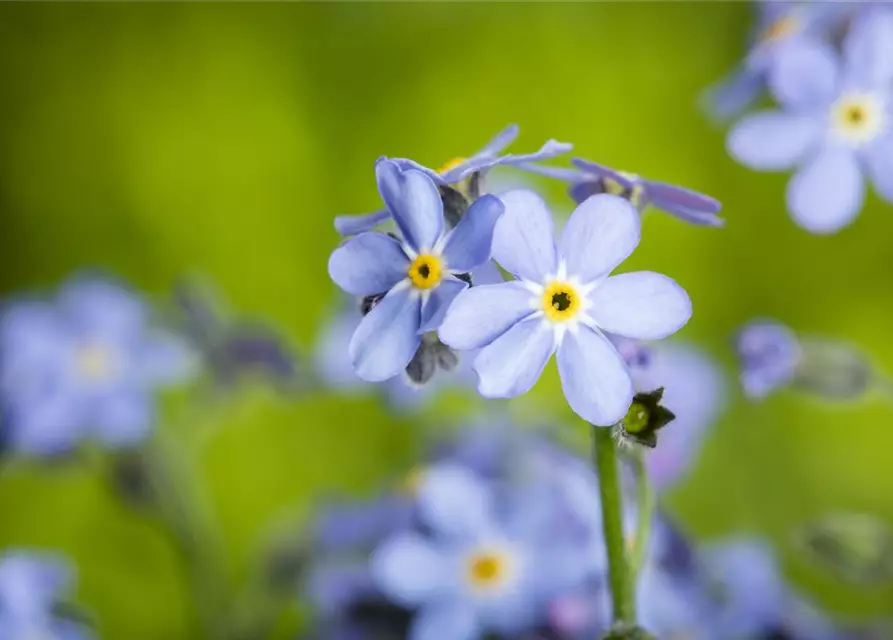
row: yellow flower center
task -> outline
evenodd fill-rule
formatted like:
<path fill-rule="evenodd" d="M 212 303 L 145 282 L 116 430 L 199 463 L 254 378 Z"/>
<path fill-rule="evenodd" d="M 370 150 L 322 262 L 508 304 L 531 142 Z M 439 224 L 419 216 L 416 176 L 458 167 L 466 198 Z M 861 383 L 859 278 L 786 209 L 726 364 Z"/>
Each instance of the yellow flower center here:
<path fill-rule="evenodd" d="M 78 349 L 76 357 L 76 365 L 78 371 L 84 378 L 95 381 L 101 381 L 110 378 L 113 373 L 114 363 L 114 359 L 111 353 L 108 349 L 98 345 L 86 345 Z"/>
<path fill-rule="evenodd" d="M 483 551 L 472 554 L 468 559 L 467 566 L 467 576 L 470 583 L 474 588 L 484 590 L 496 587 L 505 581 L 508 571 L 508 565 L 507 558 L 501 553 L 489 551 Z"/>
<path fill-rule="evenodd" d="M 458 166 L 467 160 L 463 157 L 455 157 L 444 164 L 435 171 L 439 174 L 442 174 Z"/>
<path fill-rule="evenodd" d="M 773 42 L 791 35 L 798 27 L 799 23 L 795 16 L 789 15 L 777 20 L 764 29 L 759 38 L 760 42 Z"/>
<path fill-rule="evenodd" d="M 420 254 L 410 265 L 408 273 L 410 279 L 412 283 L 416 288 L 426 290 L 437 286 L 440 282 L 442 278 L 442 263 L 438 257 L 430 254 Z"/>
<path fill-rule="evenodd" d="M 575 287 L 566 282 L 555 281 L 546 286 L 541 298 L 542 308 L 547 318 L 553 322 L 565 322 L 572 319 L 580 311 L 581 298 Z"/>
<path fill-rule="evenodd" d="M 876 97 L 870 94 L 850 94 L 839 99 L 832 107 L 832 125 L 838 136 L 854 144 L 862 144 L 873 140 L 884 128 L 883 109 Z"/>

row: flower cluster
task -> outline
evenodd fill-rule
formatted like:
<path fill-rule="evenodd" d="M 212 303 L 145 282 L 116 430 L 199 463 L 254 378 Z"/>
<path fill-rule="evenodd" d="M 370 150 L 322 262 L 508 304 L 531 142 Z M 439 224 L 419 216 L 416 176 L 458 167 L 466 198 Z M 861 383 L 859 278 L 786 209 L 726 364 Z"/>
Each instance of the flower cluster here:
<path fill-rule="evenodd" d="M 890 126 L 893 69 L 893 10 L 888 3 L 851 3 L 763 2 L 759 35 L 742 68 L 731 81 L 713 94 L 713 106 L 723 114 L 735 113 L 747 105 L 766 87 L 779 107 L 748 114 L 735 123 L 728 136 L 727 147 L 733 158 L 747 167 L 761 171 L 797 170 L 787 185 L 786 201 L 791 215 L 801 227 L 818 234 L 833 233 L 850 224 L 861 210 L 865 197 L 865 181 L 871 182 L 882 199 L 893 203 L 893 130 Z M 838 42 L 838 35 L 844 30 L 846 35 Z"/>
<path fill-rule="evenodd" d="M 425 465 L 414 470 L 393 490 L 368 503 L 335 505 L 319 514 L 311 552 L 315 560 L 306 586 L 315 607 L 316 622 L 312 638 L 329 640 L 395 637 L 422 640 L 445 638 L 472 640 L 479 638 L 581 640 L 602 636 L 610 624 L 597 476 L 585 464 L 542 433 L 504 424 L 500 427 L 472 427 L 435 451 Z M 642 626 L 660 638 L 742 639 L 783 637 L 806 640 L 840 637 L 840 630 L 810 607 L 781 577 L 771 548 L 758 538 L 735 538 L 696 546 L 662 513 L 656 514 L 636 599 Z M 627 537 L 632 546 L 635 517 L 629 517 Z"/>

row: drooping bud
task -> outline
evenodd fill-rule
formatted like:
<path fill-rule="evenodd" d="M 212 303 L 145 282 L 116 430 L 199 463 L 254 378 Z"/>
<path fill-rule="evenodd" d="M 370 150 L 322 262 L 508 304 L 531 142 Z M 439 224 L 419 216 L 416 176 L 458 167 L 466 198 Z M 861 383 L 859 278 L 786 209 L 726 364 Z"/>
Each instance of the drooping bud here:
<path fill-rule="evenodd" d="M 660 404 L 663 396 L 663 386 L 654 391 L 636 394 L 626 415 L 618 425 L 622 439 L 653 449 L 657 444 L 657 431 L 664 427 L 675 418 L 674 414 L 665 407 Z"/>

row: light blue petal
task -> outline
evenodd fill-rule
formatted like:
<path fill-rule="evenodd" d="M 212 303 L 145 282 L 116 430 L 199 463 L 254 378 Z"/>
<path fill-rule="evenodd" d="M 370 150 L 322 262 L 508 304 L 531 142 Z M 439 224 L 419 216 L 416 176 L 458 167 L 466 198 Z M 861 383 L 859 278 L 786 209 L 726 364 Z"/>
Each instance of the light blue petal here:
<path fill-rule="evenodd" d="M 150 398 L 145 390 L 138 387 L 122 387 L 94 401 L 89 421 L 91 432 L 104 444 L 113 448 L 131 446 L 144 439 L 150 432 L 154 419 L 154 408 Z"/>
<path fill-rule="evenodd" d="M 431 291 L 430 295 L 421 310 L 421 325 L 419 329 L 419 334 L 436 330 L 441 324 L 451 304 L 455 299 L 468 286 L 466 282 L 450 278 L 442 280 L 440 284 Z"/>
<path fill-rule="evenodd" d="M 716 121 L 723 122 L 737 116 L 750 106 L 760 96 L 765 86 L 765 80 L 762 72 L 752 69 L 746 65 L 742 65 L 728 77 L 707 89 L 700 100 L 704 108 Z"/>
<path fill-rule="evenodd" d="M 536 152 L 525 154 L 510 154 L 497 157 L 487 156 L 474 157 L 442 174 L 443 180 L 449 184 L 458 182 L 476 172 L 485 171 L 498 166 L 518 166 L 523 167 L 531 163 L 547 160 L 569 152 L 572 148 L 571 144 L 550 139 Z"/>
<path fill-rule="evenodd" d="M 494 262 L 489 260 L 471 271 L 474 286 L 494 284 L 501 284 L 506 281 L 501 272 Z"/>
<path fill-rule="evenodd" d="M 366 214 L 346 215 L 336 216 L 334 223 L 335 227 L 339 234 L 343 236 L 354 235 L 365 232 L 370 231 L 391 218 L 390 212 L 386 209 L 382 209 L 377 211 Z"/>
<path fill-rule="evenodd" d="M 106 340 L 112 341 L 133 339 L 139 336 L 144 329 L 147 317 L 147 310 L 142 300 L 131 291 L 109 280 L 92 276 L 79 276 L 69 281 L 58 293 L 58 305 L 67 322 L 78 332 L 99 336 Z"/>
<path fill-rule="evenodd" d="M 721 204 L 713 198 L 686 188 L 649 180 L 644 180 L 646 197 L 648 204 L 674 215 L 690 223 L 708 226 L 720 226 L 724 225 L 724 220 L 715 214 L 721 209 Z"/>
<path fill-rule="evenodd" d="M 364 317 L 351 339 L 349 347 L 349 354 L 356 373 L 362 379 L 372 382 L 380 382 L 399 374 L 407 365 L 418 348 L 420 341 L 418 330 L 420 323 L 420 298 L 407 288 L 392 290 Z"/>
<path fill-rule="evenodd" d="M 56 600 L 63 596 L 73 583 L 75 575 L 72 565 L 62 556 L 25 550 L 7 550 L 0 560 L 0 600 L 3 604 L 3 608 L 11 617 L 26 618 L 44 615 Z"/>
<path fill-rule="evenodd" d="M 357 308 L 352 308 L 324 322 L 322 333 L 318 338 L 314 350 L 314 367 L 316 374 L 325 385 L 338 389 L 349 389 L 370 388 L 354 372 L 350 358 L 348 346 L 352 336 L 361 321 L 361 316 Z"/>
<path fill-rule="evenodd" d="M 479 626 L 474 609 L 469 602 L 453 601 L 428 606 L 418 613 L 410 628 L 408 640 L 479 640 L 483 631 Z"/>
<path fill-rule="evenodd" d="M 600 332 L 581 326 L 577 332 L 568 332 L 558 350 L 557 359 L 564 394 L 574 412 L 595 426 L 611 426 L 624 417 L 632 401 L 633 395 L 633 384 L 625 363 L 615 348 Z"/>
<path fill-rule="evenodd" d="M 458 296 L 451 306 L 439 330 L 440 339 L 446 344 L 456 349 L 464 350 L 484 347 L 498 338 L 521 320 L 534 312 L 532 304 L 533 294 L 520 283 L 515 281 L 501 284 L 473 286 Z"/>
<path fill-rule="evenodd" d="M 581 158 L 576 157 L 571 160 L 574 165 L 588 175 L 600 178 L 607 178 L 612 181 L 616 182 L 625 189 L 629 189 L 635 186 L 636 183 L 634 179 L 624 174 L 609 167 Z"/>
<path fill-rule="evenodd" d="M 571 215 L 562 233 L 560 244 L 560 253 L 566 264 L 568 276 L 577 277 L 585 283 L 605 277 L 631 254 L 640 241 L 640 218 L 633 205 L 621 197 L 607 194 L 599 194 L 589 198 L 579 205 Z"/>
<path fill-rule="evenodd" d="M 809 115 L 794 115 L 778 111 L 762 111 L 744 117 L 733 127 L 727 139 L 727 150 L 732 157 L 743 165 L 755 170 L 772 171 L 788 169 L 801 160 L 819 141 L 824 124 L 823 119 Z"/>
<path fill-rule="evenodd" d="M 362 565 L 332 566 L 322 565 L 313 568 L 307 582 L 307 589 L 309 597 L 318 611 L 327 617 L 340 615 L 352 604 L 361 598 L 376 595 L 374 583 L 367 567 Z"/>
<path fill-rule="evenodd" d="M 552 329 L 540 318 L 529 318 L 516 324 L 489 345 L 483 348 L 474 363 L 474 369 L 479 378 L 478 390 L 483 396 L 491 398 L 504 398 L 516 396 L 527 392 L 539 378 L 545 366 L 555 349 L 555 342 Z"/>
<path fill-rule="evenodd" d="M 661 339 L 675 333 L 687 323 L 692 313 L 691 301 L 687 293 L 673 280 L 661 274 L 645 271 L 612 276 L 597 286 L 588 296 L 592 306 L 588 312 L 598 327 L 613 334 L 624 337 L 647 340 Z"/>
<path fill-rule="evenodd" d="M 786 46 L 779 48 L 769 69 L 768 84 L 777 101 L 788 109 L 799 111 L 824 106 L 832 101 L 839 84 L 839 64 L 837 55 L 831 46 L 821 41 L 804 38 L 799 38 Z"/>
<path fill-rule="evenodd" d="M 865 151 L 865 157 L 868 173 L 876 190 L 885 201 L 893 203 L 893 132 L 888 132 L 872 143 Z"/>
<path fill-rule="evenodd" d="M 383 200 L 393 216 L 402 236 L 409 246 L 417 252 L 426 252 L 431 250 L 443 232 L 443 212 L 442 201 L 437 187 L 432 179 L 424 173 L 413 169 L 403 171 L 392 161 L 380 158 L 376 163 L 376 177 L 379 190 Z"/>
<path fill-rule="evenodd" d="M 840 147 L 827 147 L 800 169 L 789 182 L 787 190 L 787 203 L 792 216 L 800 226 L 816 234 L 824 234 L 836 232 L 851 223 L 859 213 L 864 200 L 864 183 L 854 151 Z"/>
<path fill-rule="evenodd" d="M 404 533 L 389 539 L 376 549 L 370 560 L 370 572 L 374 583 L 387 597 L 404 606 L 414 607 L 435 599 L 449 589 L 455 580 L 448 559 L 441 551 L 420 535 L 413 533 Z"/>
<path fill-rule="evenodd" d="M 520 130 L 518 124 L 509 124 L 473 156 L 496 156 L 512 143 L 518 136 Z"/>
<path fill-rule="evenodd" d="M 13 450 L 25 455 L 44 456 L 56 455 L 70 450 L 83 434 L 85 413 L 83 399 L 73 388 L 60 388 L 48 393 L 42 393 L 32 398 L 18 399 L 15 403 L 4 407 L 5 428 L 8 432 L 9 444 Z"/>
<path fill-rule="evenodd" d="M 519 278 L 541 283 L 547 276 L 554 275 L 557 269 L 557 254 L 553 233 L 553 224 L 550 212 L 542 198 L 533 191 L 521 189 L 507 192 L 500 197 L 505 206 L 505 212 L 497 223 L 494 235 L 492 255 L 501 266 Z"/>
<path fill-rule="evenodd" d="M 193 377 L 198 371 L 198 355 L 190 348 L 186 341 L 170 333 L 158 331 L 150 335 L 140 350 L 139 365 L 142 379 L 151 385 L 170 385 L 182 383 Z"/>
<path fill-rule="evenodd" d="M 846 76 L 864 88 L 879 88 L 888 87 L 893 80 L 893 15 L 887 3 L 859 11 L 851 26 L 843 45 Z"/>
<path fill-rule="evenodd" d="M 354 295 L 364 296 L 382 293 L 388 291 L 398 282 L 408 276 L 409 261 L 399 242 L 389 235 L 376 232 L 367 232 L 350 238 L 335 250 L 330 257 L 328 265 L 329 274 L 333 281 L 345 291 Z"/>
<path fill-rule="evenodd" d="M 505 210 L 503 202 L 494 195 L 484 195 L 473 203 L 455 228 L 448 237 L 443 252 L 443 256 L 449 269 L 465 272 L 485 263 L 490 257 L 495 226 Z"/>
<path fill-rule="evenodd" d="M 436 536 L 448 539 L 467 539 L 485 530 L 490 523 L 491 496 L 485 484 L 469 470 L 459 465 L 444 462 L 426 469 L 417 491 L 417 500 L 420 516 Z"/>

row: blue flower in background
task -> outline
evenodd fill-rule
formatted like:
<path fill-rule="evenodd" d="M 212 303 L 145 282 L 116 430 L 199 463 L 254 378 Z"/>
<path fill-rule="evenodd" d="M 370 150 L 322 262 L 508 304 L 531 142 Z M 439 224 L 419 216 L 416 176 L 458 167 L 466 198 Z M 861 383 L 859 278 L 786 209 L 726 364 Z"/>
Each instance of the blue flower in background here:
<path fill-rule="evenodd" d="M 713 198 L 686 188 L 645 179 L 633 174 L 612 169 L 581 158 L 573 158 L 572 162 L 578 168 L 574 169 L 536 165 L 525 166 L 528 170 L 549 177 L 569 182 L 568 193 L 575 202 L 580 204 L 592 195 L 604 193 L 620 196 L 630 201 L 640 213 L 649 206 L 665 211 L 689 223 L 708 226 L 722 226 L 725 222 L 716 215 L 721 208 L 721 204 Z"/>
<path fill-rule="evenodd" d="M 727 78 L 709 89 L 704 96 L 705 108 L 717 119 L 724 120 L 737 116 L 757 100 L 766 88 L 767 77 L 771 72 L 778 57 L 790 46 L 796 46 L 803 38 L 822 38 L 835 27 L 840 25 L 854 8 L 845 2 L 793 2 L 765 0 L 758 3 L 759 13 L 757 24 L 751 39 L 749 51 L 741 65 Z"/>
<path fill-rule="evenodd" d="M 511 635 L 532 630 L 544 622 L 550 596 L 582 586 L 585 577 L 579 563 L 579 550 L 556 544 L 538 528 L 538 519 L 525 518 L 522 514 L 497 514 L 491 490 L 463 468 L 444 464 L 428 471 L 419 489 L 419 512 L 432 535 L 408 533 L 391 538 L 377 549 L 371 560 L 372 575 L 383 594 L 403 606 L 418 610 L 409 634 L 409 640 L 475 640 L 489 631 Z M 516 500 L 509 504 L 526 504 Z"/>
<path fill-rule="evenodd" d="M 771 90 L 783 109 L 763 111 L 744 117 L 728 135 L 729 153 L 741 163 L 753 169 L 771 171 L 800 167 L 788 184 L 786 198 L 791 215 L 800 226 L 814 233 L 832 233 L 851 223 L 861 209 L 865 195 L 863 173 L 867 175 L 883 199 L 893 203 L 893 130 L 890 126 L 891 111 L 890 88 L 893 81 L 893 13 L 886 7 L 860 13 L 845 40 L 842 61 L 829 45 L 806 39 L 786 49 L 778 59 L 770 79 Z"/>
<path fill-rule="evenodd" d="M 42 640 L 86 640 L 93 636 L 85 628 L 74 621 L 62 618 L 54 614 L 54 607 L 70 595 L 74 581 L 74 574 L 69 564 L 55 555 L 24 551 L 9 551 L 0 558 L 0 638 L 12 640 L 38 638 Z"/>
<path fill-rule="evenodd" d="M 748 323 L 736 335 L 736 349 L 740 362 L 740 381 L 745 392 L 749 397 L 757 399 L 764 398 L 772 392 L 793 382 L 802 354 L 802 350 L 796 334 L 790 328 L 771 320 L 760 319 Z"/>
<path fill-rule="evenodd" d="M 52 455 L 66 451 L 82 438 L 94 437 L 109 446 L 125 446 L 135 444 L 148 433 L 155 419 L 153 392 L 159 387 L 181 382 L 194 372 L 194 360 L 181 340 L 150 327 L 148 310 L 140 298 L 120 285 L 98 277 L 78 277 L 66 284 L 53 302 L 30 300 L 9 304 L 0 319 L 0 393 L 8 442 L 14 451 L 34 455 Z"/>
<path fill-rule="evenodd" d="M 395 163 L 382 159 L 376 163 L 377 184 L 382 197 L 395 220 L 404 240 L 382 233 L 368 232 L 352 237 L 334 251 L 329 261 L 329 275 L 343 289 L 352 295 L 366 296 L 388 292 L 361 321 L 351 340 L 349 348 L 352 364 L 357 375 L 366 381 L 379 382 L 394 377 L 404 370 L 418 349 L 422 334 L 437 328 L 452 300 L 469 285 L 457 276 L 468 272 L 489 260 L 494 226 L 504 210 L 503 203 L 494 196 L 484 196 L 475 201 L 455 229 L 445 232 L 441 198 L 434 182 L 422 172 L 411 169 L 404 171 Z"/>
<path fill-rule="evenodd" d="M 519 132 L 519 127 L 513 124 L 504 129 L 479 151 L 467 158 L 455 158 L 435 171 L 409 159 L 401 158 L 390 159 L 402 169 L 415 169 L 426 173 L 436 184 L 445 186 L 459 183 L 476 173 L 481 173 L 497 166 L 512 166 L 524 168 L 527 163 L 550 159 L 566 153 L 573 148 L 570 144 L 549 140 L 535 153 L 498 155 L 514 141 Z M 335 221 L 335 227 L 341 235 L 352 235 L 370 230 L 392 217 L 388 207 L 368 214 L 338 216 Z M 480 194 L 472 193 L 472 200 Z"/>
<path fill-rule="evenodd" d="M 689 320 L 692 306 L 686 292 L 668 277 L 651 272 L 638 272 L 608 277 L 612 271 L 633 252 L 640 239 L 640 218 L 630 203 L 614 195 L 595 195 L 577 207 L 565 227 L 558 247 L 554 241 L 551 215 L 543 200 L 533 192 L 518 189 L 501 196 L 507 210 L 494 232 L 493 254 L 496 261 L 520 280 L 472 288 L 459 294 L 448 311 L 439 332 L 443 342 L 457 349 L 482 349 L 472 365 L 479 377 L 478 391 L 486 397 L 512 397 L 529 391 L 556 349 L 563 390 L 574 412 L 593 424 L 607 426 L 619 421 L 629 408 L 634 388 L 626 364 L 602 331 L 633 338 L 658 340 L 675 332 Z"/>

